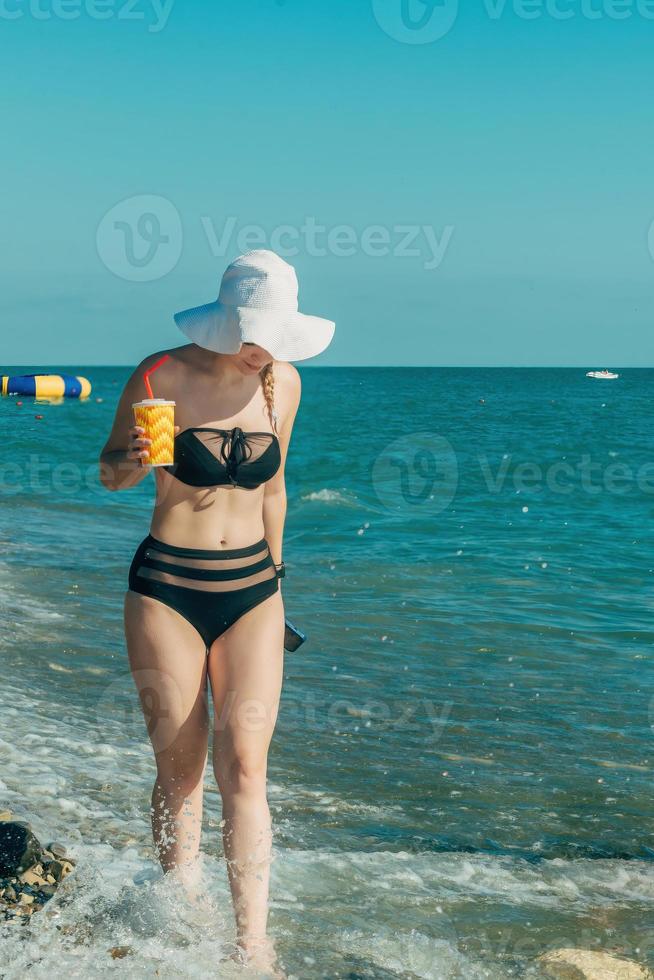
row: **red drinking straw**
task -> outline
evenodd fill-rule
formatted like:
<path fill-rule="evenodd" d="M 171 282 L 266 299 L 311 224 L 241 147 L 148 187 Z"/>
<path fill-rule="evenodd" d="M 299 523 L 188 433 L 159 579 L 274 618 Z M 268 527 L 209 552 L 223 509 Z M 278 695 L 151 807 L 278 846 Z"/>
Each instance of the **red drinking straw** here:
<path fill-rule="evenodd" d="M 153 393 L 148 376 L 155 371 L 168 359 L 170 355 L 166 354 L 150 368 L 143 373 L 144 380 L 146 389 L 149 396 L 152 400 L 154 397 Z"/>

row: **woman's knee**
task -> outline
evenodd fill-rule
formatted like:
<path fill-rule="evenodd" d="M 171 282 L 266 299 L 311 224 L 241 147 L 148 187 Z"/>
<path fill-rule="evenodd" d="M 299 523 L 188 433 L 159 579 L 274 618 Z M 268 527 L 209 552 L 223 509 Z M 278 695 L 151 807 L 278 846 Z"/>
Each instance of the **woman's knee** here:
<path fill-rule="evenodd" d="M 157 775 L 157 783 L 167 792 L 173 792 L 177 795 L 188 795 L 197 789 L 203 780 L 207 757 L 206 749 L 199 748 L 195 752 L 183 752 L 161 753 L 156 757 Z"/>
<path fill-rule="evenodd" d="M 265 793 L 267 772 L 267 757 L 256 752 L 230 752 L 226 756 L 221 753 L 214 754 L 213 767 L 216 780 L 220 791 L 223 796 L 231 794 L 244 794 L 256 796 Z"/>

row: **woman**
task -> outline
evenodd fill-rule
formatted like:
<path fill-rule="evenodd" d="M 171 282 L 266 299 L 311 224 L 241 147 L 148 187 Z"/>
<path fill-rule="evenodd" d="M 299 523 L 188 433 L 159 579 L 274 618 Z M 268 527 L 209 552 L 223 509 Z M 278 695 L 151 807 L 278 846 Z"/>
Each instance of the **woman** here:
<path fill-rule="evenodd" d="M 161 359 L 161 350 L 141 361 L 122 391 L 111 432 L 101 454 L 101 481 L 110 491 L 133 487 L 154 469 L 157 493 L 149 533 L 137 548 L 130 567 L 124 605 L 125 634 L 129 661 L 148 725 L 157 767 L 151 810 L 155 849 L 164 872 L 175 871 L 188 888 L 196 877 L 202 817 L 203 776 L 208 748 L 207 677 L 214 705 L 213 768 L 222 799 L 224 848 L 236 920 L 237 957 L 254 966 L 269 965 L 274 954 L 266 934 L 271 836 L 270 815 L 266 795 L 267 754 L 277 715 L 283 671 L 284 608 L 278 579 L 283 575 L 282 546 L 286 506 L 284 467 L 301 392 L 300 375 L 289 362 L 315 356 L 332 342 L 334 322 L 298 313 L 295 270 L 273 252 L 257 249 L 234 260 L 223 276 L 218 301 L 177 314 L 175 321 L 192 343 L 165 352 L 170 356 L 151 378 L 156 396 L 176 401 L 174 465 L 151 467 L 147 462 L 149 441 L 133 422 L 132 404 L 146 397 L 143 373 Z"/>

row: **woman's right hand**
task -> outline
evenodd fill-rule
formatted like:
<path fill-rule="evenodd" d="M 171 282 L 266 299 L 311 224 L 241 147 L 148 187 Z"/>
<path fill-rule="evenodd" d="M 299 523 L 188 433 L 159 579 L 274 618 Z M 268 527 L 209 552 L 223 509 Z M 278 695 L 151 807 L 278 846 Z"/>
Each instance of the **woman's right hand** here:
<path fill-rule="evenodd" d="M 145 428 L 134 425 L 129 430 L 129 437 L 127 453 L 127 459 L 137 461 L 142 460 L 144 465 L 148 465 L 149 452 L 148 448 L 151 444 L 151 440 L 145 437 Z"/>

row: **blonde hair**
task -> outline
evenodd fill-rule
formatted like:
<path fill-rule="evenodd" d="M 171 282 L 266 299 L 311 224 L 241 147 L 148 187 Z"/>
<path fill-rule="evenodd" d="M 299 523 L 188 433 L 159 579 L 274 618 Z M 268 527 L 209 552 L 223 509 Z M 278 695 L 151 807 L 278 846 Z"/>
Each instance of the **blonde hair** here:
<path fill-rule="evenodd" d="M 273 363 L 269 362 L 261 371 L 260 374 L 264 395 L 274 433 L 277 432 L 277 424 L 278 416 L 274 404 L 274 384 Z"/>

